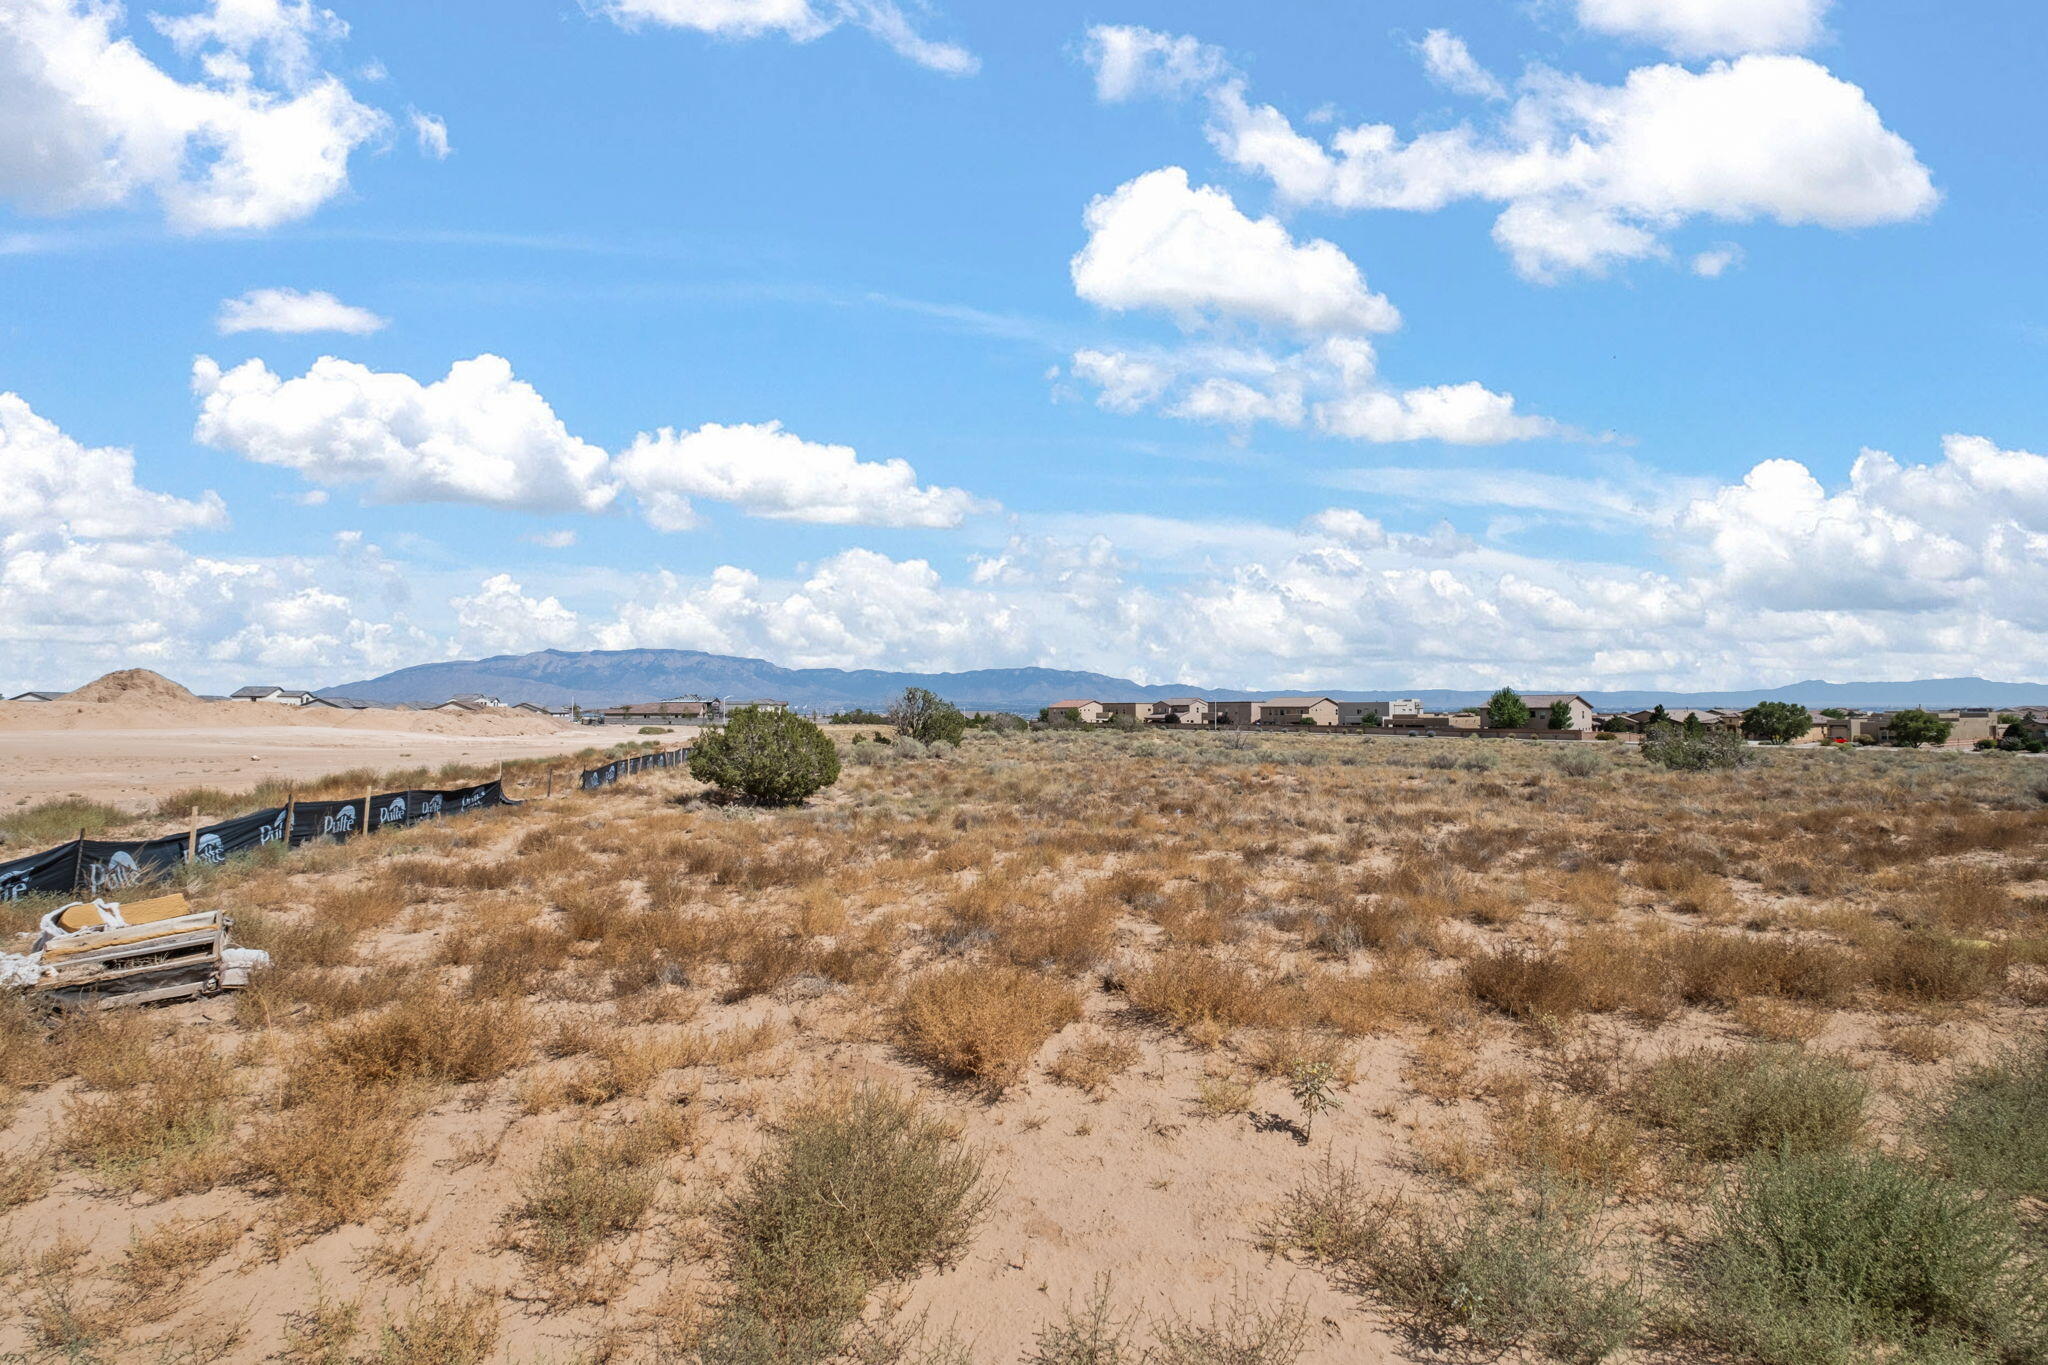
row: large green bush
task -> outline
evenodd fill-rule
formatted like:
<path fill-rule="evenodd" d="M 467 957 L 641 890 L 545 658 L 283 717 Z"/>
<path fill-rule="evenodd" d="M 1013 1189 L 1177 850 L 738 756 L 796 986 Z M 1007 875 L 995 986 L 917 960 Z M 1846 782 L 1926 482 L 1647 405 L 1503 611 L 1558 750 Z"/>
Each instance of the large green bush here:
<path fill-rule="evenodd" d="M 1511 688 L 1503 687 L 1490 697 L 1483 710 L 1485 724 L 1488 728 L 1499 729 L 1525 728 L 1531 724 L 1532 716 L 1530 709 L 1518 693 Z"/>
<path fill-rule="evenodd" d="M 1813 728 L 1811 715 L 1804 706 L 1789 702 L 1762 701 L 1744 712 L 1742 718 L 1742 732 L 1748 738 L 1776 744 L 1783 744 L 1804 738 Z"/>
<path fill-rule="evenodd" d="M 2048 1038 L 2037 1037 L 1961 1074 L 1930 1124 L 1930 1145 L 1951 1174 L 1975 1187 L 2039 1199 L 2048 1197 Z"/>
<path fill-rule="evenodd" d="M 694 746 L 689 764 L 692 776 L 715 787 L 769 805 L 794 805 L 837 781 L 842 767 L 834 743 L 815 723 L 786 713 L 749 707 L 731 713 L 724 727 L 702 736 Z"/>
<path fill-rule="evenodd" d="M 1857 1365 L 1877 1361 L 1950 1365 L 2037 1362 L 2048 1348 L 2039 1271 L 2010 1210 L 1994 1199 L 1879 1153 L 1835 1152 L 1798 1157 L 1757 1159 L 1715 1204 L 1695 1268 L 1698 1335 L 1736 1357 L 1779 1365 Z"/>
<path fill-rule="evenodd" d="M 1689 730 L 1668 722 L 1651 725 L 1641 745 L 1642 756 L 1649 762 L 1676 771 L 1697 771 L 1737 768 L 1748 760 L 1748 751 L 1739 737 L 1723 729 L 1700 728 Z"/>
<path fill-rule="evenodd" d="M 1952 722 L 1923 709 L 1915 708 L 1901 711 L 1891 716 L 1884 727 L 1886 742 L 1899 747 L 1916 747 L 1922 744 L 1940 745 L 1948 741 L 1953 729 Z"/>
<path fill-rule="evenodd" d="M 927 689 L 914 687 L 906 689 L 891 707 L 888 716 L 889 721 L 902 734 L 926 745 L 941 741 L 957 745 L 967 728 L 967 717 L 952 704 Z"/>

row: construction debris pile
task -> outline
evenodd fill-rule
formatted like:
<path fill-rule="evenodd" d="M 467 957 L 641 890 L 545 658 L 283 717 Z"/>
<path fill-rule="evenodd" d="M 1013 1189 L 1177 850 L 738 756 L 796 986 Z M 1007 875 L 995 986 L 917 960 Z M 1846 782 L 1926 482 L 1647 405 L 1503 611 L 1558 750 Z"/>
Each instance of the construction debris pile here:
<path fill-rule="evenodd" d="M 55 1007 L 103 1009 L 208 995 L 247 984 L 251 970 L 269 965 L 268 953 L 228 945 L 232 920 L 220 911 L 194 911 L 181 893 L 119 905 L 100 900 L 74 902 L 44 916 L 31 954 L 0 954 L 0 986 L 24 991 Z"/>

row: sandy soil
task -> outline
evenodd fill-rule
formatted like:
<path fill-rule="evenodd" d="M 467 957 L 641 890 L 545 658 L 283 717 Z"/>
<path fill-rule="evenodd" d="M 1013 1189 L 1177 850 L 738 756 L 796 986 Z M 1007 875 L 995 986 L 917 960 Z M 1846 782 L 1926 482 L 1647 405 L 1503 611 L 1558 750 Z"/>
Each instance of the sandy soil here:
<path fill-rule="evenodd" d="M 239 790 L 272 778 L 306 780 L 357 767 L 392 769 L 457 762 L 482 763 L 571 752 L 619 740 L 625 731 L 561 725 L 537 734 L 474 733 L 440 734 L 384 729 L 301 726 L 225 726 L 154 729 L 0 730 L 0 810 L 75 793 L 128 808 L 147 808 L 169 791 L 196 785 Z"/>
<path fill-rule="evenodd" d="M 0 810 L 71 794 L 131 807 L 147 807 L 171 790 L 198 785 L 237 791 L 272 778 L 304 781 L 360 766 L 387 769 L 498 761 L 569 753 L 627 738 L 625 729 L 585 727 L 526 712 L 341 711 L 325 707 L 296 708 L 261 702 L 206 702 L 154 672 L 130 670 L 102 678 L 57 702 L 0 702 Z"/>

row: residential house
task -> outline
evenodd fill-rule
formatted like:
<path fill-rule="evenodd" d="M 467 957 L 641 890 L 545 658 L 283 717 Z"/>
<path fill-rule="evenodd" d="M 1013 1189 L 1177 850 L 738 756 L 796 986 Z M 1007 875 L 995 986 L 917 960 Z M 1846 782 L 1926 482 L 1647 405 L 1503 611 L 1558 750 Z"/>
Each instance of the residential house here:
<path fill-rule="evenodd" d="M 27 691 L 8 699 L 12 701 L 41 702 L 53 701 L 65 697 L 69 693 L 50 691 Z"/>
<path fill-rule="evenodd" d="M 1053 702 L 1046 708 L 1049 718 L 1057 720 L 1067 715 L 1086 724 L 1100 723 L 1103 718 L 1103 705 L 1093 699 L 1067 699 Z"/>
<path fill-rule="evenodd" d="M 722 702 L 723 709 L 727 713 L 743 709 L 755 709 L 764 711 L 785 712 L 790 708 L 786 701 L 766 699 L 756 699 L 748 700 L 732 699 Z"/>
<path fill-rule="evenodd" d="M 1261 712 L 1257 724 L 1265 726 L 1310 724 L 1333 726 L 1339 723 L 1337 703 L 1329 697 L 1288 696 L 1266 699 L 1261 705 Z"/>
<path fill-rule="evenodd" d="M 1209 703 L 1203 698 L 1168 698 L 1155 703 L 1155 709 L 1150 719 L 1152 723 L 1170 725 L 1207 725 L 1209 718 Z"/>
<path fill-rule="evenodd" d="M 1102 707 L 1104 720 L 1112 721 L 1119 717 L 1128 717 L 1138 724 L 1146 723 L 1154 719 L 1158 702 L 1144 701 L 1114 702 L 1104 703 Z"/>
<path fill-rule="evenodd" d="M 1264 704 L 1254 700 L 1213 701 L 1209 706 L 1213 724 L 1229 726 L 1251 726 L 1259 723 Z"/>
<path fill-rule="evenodd" d="M 1371 716 L 1383 724 L 1398 716 L 1420 716 L 1423 712 L 1422 704 L 1417 698 L 1371 701 L 1341 701 L 1337 703 L 1340 725 L 1360 725 L 1372 723 L 1365 718 Z"/>
<path fill-rule="evenodd" d="M 316 699 L 308 691 L 284 689 L 276 686 L 248 686 L 237 690 L 230 697 L 235 700 L 257 701 L 296 706 L 305 705 Z"/>
<path fill-rule="evenodd" d="M 1564 702 L 1569 710 L 1570 721 L 1564 728 L 1575 731 L 1591 731 L 1595 724 L 1595 709 L 1585 698 L 1576 694 L 1524 694 L 1522 699 L 1532 713 L 1531 725 L 1536 728 L 1548 728 L 1548 711 L 1555 703 Z"/>

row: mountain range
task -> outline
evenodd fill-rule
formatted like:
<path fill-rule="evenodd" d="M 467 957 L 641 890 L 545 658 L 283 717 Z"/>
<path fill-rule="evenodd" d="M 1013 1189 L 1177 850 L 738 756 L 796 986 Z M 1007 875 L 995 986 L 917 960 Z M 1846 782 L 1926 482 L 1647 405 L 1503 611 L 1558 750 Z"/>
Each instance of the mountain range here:
<path fill-rule="evenodd" d="M 732 699 L 778 699 L 804 710 L 880 708 L 908 687 L 926 687 L 965 709 L 1032 713 L 1058 699 L 1145 700 L 1176 696 L 1215 698 L 1311 693 L 1345 701 L 1414 696 L 1429 710 L 1451 710 L 1484 702 L 1487 690 L 1414 689 L 1219 688 L 1180 683 L 1147 685 L 1099 673 L 1031 667 L 940 673 L 783 667 L 764 660 L 675 648 L 611 651 L 547 651 L 414 666 L 374 678 L 318 689 L 319 694 L 389 702 L 434 703 L 462 693 L 483 693 L 511 702 L 597 707 L 691 695 Z M 1723 691 L 1582 691 L 1597 710 L 1629 710 L 1653 706 L 1746 707 L 1765 700 L 1872 709 L 2048 704 L 2048 684 L 2002 682 L 1968 677 L 1876 682 L 1801 682 L 1773 688 Z"/>

